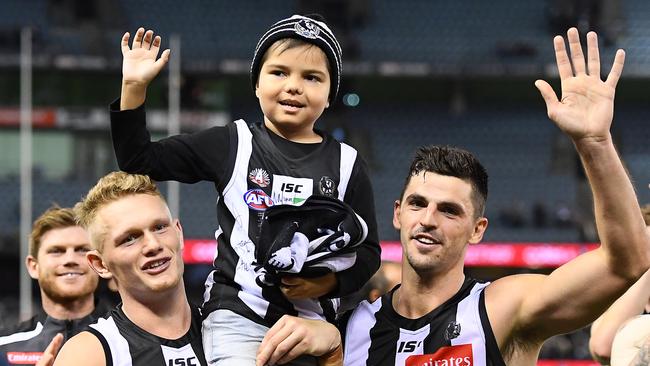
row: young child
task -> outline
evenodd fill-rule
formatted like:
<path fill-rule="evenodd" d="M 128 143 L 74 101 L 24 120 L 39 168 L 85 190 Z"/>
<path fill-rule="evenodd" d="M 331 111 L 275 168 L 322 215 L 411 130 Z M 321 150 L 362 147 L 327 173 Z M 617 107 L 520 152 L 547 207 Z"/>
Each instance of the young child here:
<path fill-rule="evenodd" d="M 141 28 L 136 32 L 131 48 L 129 32 L 122 37 L 123 71 L 121 98 L 111 105 L 111 131 L 119 167 L 127 172 L 151 175 L 154 180 L 174 180 L 190 183 L 206 180 L 214 182 L 218 194 L 217 211 L 219 226 L 215 234 L 218 243 L 214 269 L 206 281 L 203 333 L 206 358 L 210 364 L 252 365 L 259 345 L 269 327 L 286 314 L 313 319 L 331 319 L 339 303 L 327 300 L 350 294 L 360 289 L 378 268 L 380 260 L 372 191 L 366 167 L 353 148 L 314 128 L 315 122 L 336 97 L 340 83 L 341 69 L 341 49 L 335 37 L 322 19 L 294 15 L 275 24 L 262 36 L 256 47 L 251 67 L 251 81 L 264 116 L 263 123 L 250 124 L 240 119 L 224 127 L 215 127 L 193 134 L 175 136 L 153 143 L 146 128 L 144 104 L 147 86 L 166 64 L 171 50 L 165 50 L 157 60 L 162 38 Z M 265 209 L 278 204 L 300 204 L 313 194 L 336 198 L 348 204 L 367 224 L 368 232 L 366 239 L 356 250 L 357 260 L 350 269 L 314 278 L 284 277 L 280 286 L 262 288 L 256 281 L 255 253 Z"/>

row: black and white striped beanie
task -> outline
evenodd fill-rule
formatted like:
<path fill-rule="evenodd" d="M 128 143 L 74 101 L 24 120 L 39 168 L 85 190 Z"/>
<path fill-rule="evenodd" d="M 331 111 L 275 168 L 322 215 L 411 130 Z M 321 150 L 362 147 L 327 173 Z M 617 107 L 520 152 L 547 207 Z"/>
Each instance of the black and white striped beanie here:
<path fill-rule="evenodd" d="M 289 18 L 281 20 L 274 24 L 261 38 L 256 47 L 251 66 L 251 81 L 254 90 L 258 80 L 261 65 L 261 61 L 265 53 L 270 46 L 279 39 L 292 38 L 299 39 L 315 45 L 324 51 L 329 63 L 331 72 L 330 78 L 331 82 L 328 100 L 331 102 L 336 98 L 339 88 L 342 69 L 342 53 L 340 45 L 332 32 L 319 15 L 302 16 L 300 15 L 294 15 Z"/>

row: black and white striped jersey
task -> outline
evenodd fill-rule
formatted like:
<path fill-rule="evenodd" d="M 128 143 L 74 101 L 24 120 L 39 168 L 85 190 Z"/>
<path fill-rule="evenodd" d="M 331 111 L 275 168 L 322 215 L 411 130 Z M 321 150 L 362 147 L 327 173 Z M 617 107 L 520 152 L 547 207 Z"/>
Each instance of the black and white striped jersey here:
<path fill-rule="evenodd" d="M 105 319 L 100 319 L 95 323 L 90 325 L 87 330 L 99 339 L 103 347 L 107 366 L 145 366 L 154 365 L 177 366 L 207 366 L 203 350 L 201 335 L 201 316 L 198 309 L 192 308 L 192 320 L 190 328 L 186 334 L 179 338 L 172 340 L 159 337 L 145 331 L 129 320 L 122 310 L 121 306 L 117 306 Z"/>
<path fill-rule="evenodd" d="M 392 305 L 394 290 L 372 303 L 364 301 L 343 319 L 341 326 L 344 342 L 344 366 L 351 366 L 505 366 L 487 317 L 484 299 L 484 288 L 488 285 L 467 277 L 460 290 L 451 298 L 428 314 L 418 319 L 409 319 L 397 314 Z"/>
<path fill-rule="evenodd" d="M 274 141 L 272 135 L 260 125 L 247 125 L 242 119 L 233 123 L 237 133 L 237 153 L 230 177 L 222 192 L 222 198 L 218 204 L 218 210 L 220 227 L 216 234 L 218 242 L 217 256 L 214 263 L 215 269 L 208 278 L 206 284 L 206 301 L 204 305 L 206 313 L 221 308 L 228 309 L 269 326 L 285 314 L 314 319 L 333 319 L 337 302 L 313 299 L 294 301 L 287 300 L 277 287 L 260 287 L 255 280 L 255 251 L 264 212 L 268 207 L 278 204 L 298 205 L 314 194 L 325 195 L 344 201 L 350 185 L 355 183 L 362 171 L 359 167 L 356 150 L 324 134 L 322 143 L 312 145 L 312 151 L 296 160 L 285 155 L 277 146 L 289 141 Z M 362 261 L 374 262 L 374 258 L 362 258 Z M 376 235 L 370 242 L 376 245 Z"/>
<path fill-rule="evenodd" d="M 217 255 L 214 261 L 215 268 L 206 281 L 204 310 L 206 314 L 217 309 L 228 309 L 265 326 L 272 326 L 284 313 L 309 318 L 322 318 L 334 312 L 338 301 L 288 301 L 277 288 L 262 288 L 256 284 L 253 261 L 264 209 L 275 204 L 299 204 L 311 195 L 318 194 L 337 198 L 347 203 L 368 225 L 368 238 L 356 249 L 357 259 L 351 269 L 335 273 L 339 288 L 328 296 L 337 297 L 352 294 L 361 288 L 379 267 L 380 257 L 372 189 L 365 164 L 352 147 L 337 141 L 329 134 L 314 130 L 324 139 L 321 143 L 305 144 L 288 141 L 267 130 L 263 124 L 248 124 L 242 120 L 220 127 L 214 127 L 191 134 L 183 134 L 152 142 L 147 130 L 144 105 L 134 110 L 119 111 L 119 99 L 111 105 L 111 130 L 116 156 L 120 169 L 132 173 L 146 174 L 156 180 L 176 180 L 187 184 L 204 180 L 213 182 L 218 193 L 217 212 L 219 227 L 215 234 L 217 241 Z"/>

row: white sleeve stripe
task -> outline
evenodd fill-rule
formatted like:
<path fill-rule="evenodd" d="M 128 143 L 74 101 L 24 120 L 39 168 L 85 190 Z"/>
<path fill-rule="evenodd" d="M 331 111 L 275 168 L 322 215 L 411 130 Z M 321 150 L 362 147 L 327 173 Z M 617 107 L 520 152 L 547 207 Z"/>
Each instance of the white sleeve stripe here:
<path fill-rule="evenodd" d="M 22 332 L 15 333 L 10 335 L 0 337 L 0 345 L 4 345 L 17 342 L 28 340 L 37 336 L 42 332 L 43 326 L 39 321 L 36 326 L 33 330 Z"/>
<path fill-rule="evenodd" d="M 357 151 L 350 146 L 344 143 L 340 143 L 341 145 L 340 172 L 340 177 L 339 181 L 338 190 L 339 195 L 338 198 L 340 201 L 344 201 L 345 196 L 351 176 L 352 172 L 357 156 Z"/>

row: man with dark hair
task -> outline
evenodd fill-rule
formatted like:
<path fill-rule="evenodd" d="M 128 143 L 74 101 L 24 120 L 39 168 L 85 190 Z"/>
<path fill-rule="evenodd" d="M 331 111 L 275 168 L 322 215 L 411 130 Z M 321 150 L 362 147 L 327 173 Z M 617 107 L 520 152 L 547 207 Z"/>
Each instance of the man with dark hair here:
<path fill-rule="evenodd" d="M 33 364 L 37 362 L 50 342 L 59 332 L 63 335 L 56 338 L 58 343 L 67 340 L 95 321 L 109 309 L 103 306 L 96 307 L 94 293 L 98 284 L 98 276 L 88 265 L 85 255 L 91 249 L 88 234 L 82 227 L 78 226 L 72 209 L 54 206 L 43 213 L 33 224 L 29 242 L 29 254 L 25 260 L 25 264 L 31 277 L 39 282 L 42 310 L 38 314 L 14 327 L 0 331 L 0 366 L 4 360 L 10 365 L 25 364 Z"/>
<path fill-rule="evenodd" d="M 563 132 L 571 138 L 580 156 L 593 193 L 596 219 L 601 241 L 600 247 L 578 257 L 547 275 L 530 274 L 507 276 L 488 284 L 464 275 L 464 258 L 469 245 L 479 243 L 488 225 L 483 213 L 487 192 L 487 174 L 474 155 L 460 149 L 436 146 L 420 148 L 412 164 L 400 197 L 394 204 L 393 226 L 399 231 L 403 250 L 401 285 L 373 303 L 363 301 L 342 323 L 345 365 L 535 365 L 543 342 L 554 335 L 571 331 L 589 324 L 618 296 L 647 270 L 650 264 L 650 245 L 632 184 L 618 156 L 610 134 L 615 88 L 623 67 L 624 53 L 619 49 L 607 81 L 601 81 L 597 37 L 592 31 L 587 36 L 588 63 L 583 55 L 577 30 L 573 28 L 568 31 L 571 60 L 562 37 L 555 37 L 554 43 L 559 74 L 562 84 L 562 98 L 558 99 L 550 85 L 540 79 L 535 83 L 546 103 L 548 115 Z M 280 359 L 291 347 L 272 329 L 260 348 L 259 364 Z M 319 334 L 330 334 L 331 329 L 323 325 Z"/>

